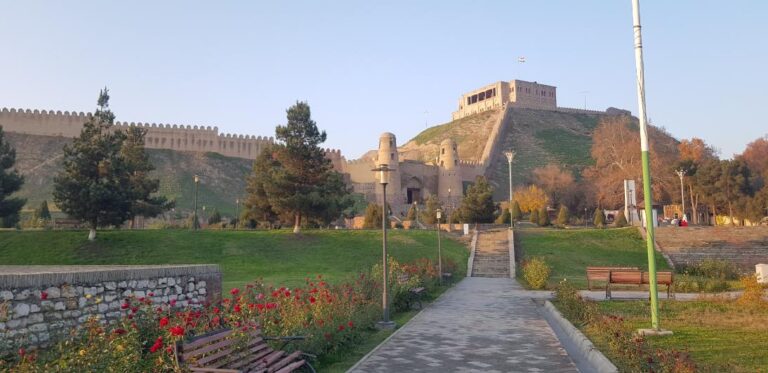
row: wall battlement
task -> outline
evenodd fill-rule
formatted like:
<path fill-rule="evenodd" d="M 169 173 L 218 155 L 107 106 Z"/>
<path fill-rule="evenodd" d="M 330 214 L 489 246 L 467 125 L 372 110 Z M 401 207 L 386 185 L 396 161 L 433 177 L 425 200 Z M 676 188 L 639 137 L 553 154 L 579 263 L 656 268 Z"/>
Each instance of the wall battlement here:
<path fill-rule="evenodd" d="M 167 149 L 181 151 L 214 152 L 227 156 L 250 159 L 255 159 L 265 146 L 274 142 L 273 137 L 223 133 L 219 133 L 218 127 L 191 125 L 163 124 L 136 122 L 126 122 L 116 121 L 115 126 L 125 128 L 134 126 L 147 129 L 145 147 L 151 149 Z M 79 136 L 83 125 L 92 115 L 92 113 L 29 109 L 1 108 L 0 113 L 0 123 L 5 131 L 33 135 L 69 137 L 73 138 Z"/>

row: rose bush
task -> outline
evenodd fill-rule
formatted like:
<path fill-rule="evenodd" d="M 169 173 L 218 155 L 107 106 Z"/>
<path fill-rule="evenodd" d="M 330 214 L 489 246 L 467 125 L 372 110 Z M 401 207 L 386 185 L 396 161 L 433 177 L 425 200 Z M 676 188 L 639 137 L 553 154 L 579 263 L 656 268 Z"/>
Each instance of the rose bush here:
<path fill-rule="evenodd" d="M 215 304 L 194 304 L 183 310 L 177 308 L 175 300 L 159 305 L 146 298 L 125 298 L 121 306 L 124 316 L 110 322 L 94 318 L 72 331 L 69 337 L 42 352 L 19 350 L 11 360 L 0 360 L 0 371 L 27 372 L 78 372 L 89 371 L 112 372 L 160 372 L 183 371 L 176 360 L 176 343 L 192 337 L 223 328 L 233 329 L 237 338 L 245 338 L 246 333 L 259 329 L 264 336 L 303 336 L 307 338 L 286 346 L 288 350 L 296 349 L 316 355 L 331 353 L 358 342 L 380 317 L 381 283 L 381 266 L 376 266 L 367 274 L 361 274 L 348 283 L 329 284 L 320 276 L 306 278 L 304 286 L 293 288 L 272 286 L 259 281 L 231 290 L 227 296 Z M 390 278 L 407 277 L 406 282 L 390 281 L 393 300 L 413 286 L 424 286 L 430 288 L 436 285 L 437 273 L 434 263 L 428 260 L 420 260 L 410 264 L 401 264 L 390 258 L 389 266 Z"/>

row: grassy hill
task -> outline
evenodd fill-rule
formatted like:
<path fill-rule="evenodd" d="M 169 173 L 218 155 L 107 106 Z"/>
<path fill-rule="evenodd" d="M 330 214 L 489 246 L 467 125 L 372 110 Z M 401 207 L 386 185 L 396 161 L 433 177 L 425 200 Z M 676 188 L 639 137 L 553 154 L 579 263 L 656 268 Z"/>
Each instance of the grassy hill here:
<path fill-rule="evenodd" d="M 196 173 L 201 176 L 198 200 L 199 207 L 206 206 L 206 210 L 216 208 L 224 214 L 232 216 L 235 211 L 235 199 L 245 195 L 246 176 L 250 173 L 252 162 L 245 159 L 225 157 L 217 153 L 205 153 L 183 152 L 159 149 L 148 149 L 147 151 L 156 169 L 152 175 L 160 179 L 160 193 L 176 201 L 176 211 L 192 211 L 194 202 L 194 185 L 193 178 Z M 36 208 L 42 200 L 52 201 L 53 179 L 61 167 L 63 146 L 72 140 L 63 137 L 41 136 L 12 133 L 6 133 L 6 137 L 10 144 L 17 149 L 17 162 L 16 166 L 25 177 L 25 183 L 18 195 L 28 199 L 26 209 Z"/>
<path fill-rule="evenodd" d="M 271 231 L 222 231 L 146 230 L 125 231 L 112 230 L 99 232 L 96 242 L 88 242 L 86 231 L 0 231 L 0 263 L 8 265 L 119 264 L 219 264 L 223 272 L 223 286 L 225 290 L 261 278 L 270 283 L 294 286 L 302 284 L 306 277 L 322 274 L 330 281 L 341 281 L 362 271 L 366 271 L 375 263 L 381 260 L 381 235 L 380 231 L 309 230 L 298 236 L 287 230 Z M 394 230 L 389 233 L 389 254 L 401 262 L 410 262 L 423 257 L 437 259 L 436 234 L 432 231 L 412 231 Z M 459 264 L 455 277 L 462 278 L 469 252 L 460 242 L 449 239 L 443 241 L 443 257 Z"/>

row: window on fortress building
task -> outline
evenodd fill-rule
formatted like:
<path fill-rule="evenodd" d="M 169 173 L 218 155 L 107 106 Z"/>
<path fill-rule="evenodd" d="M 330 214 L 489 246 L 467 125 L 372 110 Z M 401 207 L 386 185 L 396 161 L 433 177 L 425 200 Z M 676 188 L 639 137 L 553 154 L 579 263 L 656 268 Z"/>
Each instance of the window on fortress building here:
<path fill-rule="evenodd" d="M 455 165 L 458 165 L 458 160 L 454 160 Z"/>
<path fill-rule="evenodd" d="M 390 153 L 390 159 L 393 160 L 394 160 L 394 153 Z"/>
<path fill-rule="evenodd" d="M 445 155 L 443 154 L 445 154 L 445 150 L 443 147 L 441 150 L 441 154 Z"/>

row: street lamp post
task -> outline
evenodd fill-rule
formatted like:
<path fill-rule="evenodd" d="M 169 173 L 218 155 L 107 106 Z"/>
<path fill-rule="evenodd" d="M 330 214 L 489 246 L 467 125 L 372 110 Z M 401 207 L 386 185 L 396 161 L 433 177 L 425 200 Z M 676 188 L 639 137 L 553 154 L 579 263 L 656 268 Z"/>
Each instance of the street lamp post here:
<path fill-rule="evenodd" d="M 508 160 L 509 180 L 509 206 L 508 208 L 510 212 L 510 228 L 514 228 L 514 221 L 511 215 L 512 211 L 513 199 L 513 195 L 512 172 L 512 164 L 514 157 L 516 153 L 512 150 L 508 150 L 504 152 L 504 154 Z"/>
<path fill-rule="evenodd" d="M 236 202 L 236 207 L 235 226 L 235 230 L 237 230 L 239 223 L 239 208 L 240 200 L 238 197 L 235 202 Z"/>
<path fill-rule="evenodd" d="M 687 172 L 683 169 L 679 169 L 674 172 L 679 176 L 680 180 L 681 190 L 681 211 L 682 213 L 681 220 L 688 220 L 684 217 L 686 216 L 685 211 L 684 186 L 684 177 L 686 173 Z"/>
<path fill-rule="evenodd" d="M 451 196 L 452 189 L 449 187 L 447 191 L 448 191 L 448 206 L 446 206 L 447 212 L 447 228 L 448 232 L 452 232 L 451 225 L 452 221 L 451 220 L 452 206 L 453 208 Z"/>
<path fill-rule="evenodd" d="M 383 188 L 382 235 L 382 273 L 383 277 L 382 302 L 382 306 L 383 316 L 381 321 L 376 324 L 379 329 L 395 329 L 395 323 L 389 319 L 389 315 L 390 311 L 389 306 L 388 281 L 388 270 L 387 237 L 387 222 L 388 212 L 386 198 L 386 188 L 389 181 L 389 172 L 394 170 L 389 168 L 387 164 L 381 164 L 378 168 L 371 170 L 379 173 L 379 181 Z"/>
<path fill-rule="evenodd" d="M 442 285 L 442 281 L 443 273 L 442 269 L 441 248 L 441 243 L 440 224 L 440 220 L 442 215 L 442 211 L 439 207 L 436 211 L 437 225 L 437 230 L 438 252 L 438 280 L 440 285 Z"/>
<path fill-rule="evenodd" d="M 192 223 L 192 228 L 193 230 L 197 230 L 199 225 L 197 211 L 198 188 L 198 187 L 200 179 L 198 175 L 194 175 L 195 192 L 194 199 L 194 208 L 193 217 L 194 219 Z"/>
<path fill-rule="evenodd" d="M 639 0 L 632 0 L 633 22 L 637 90 L 639 126 L 641 151 L 646 229 L 646 243 L 649 273 L 649 288 L 651 304 L 651 316 L 652 330 L 658 333 L 660 329 L 658 314 L 659 313 L 657 279 L 656 272 L 654 234 L 654 224 L 652 206 L 653 198 L 652 198 L 649 147 L 647 124 L 645 92 L 644 69 Z"/>

